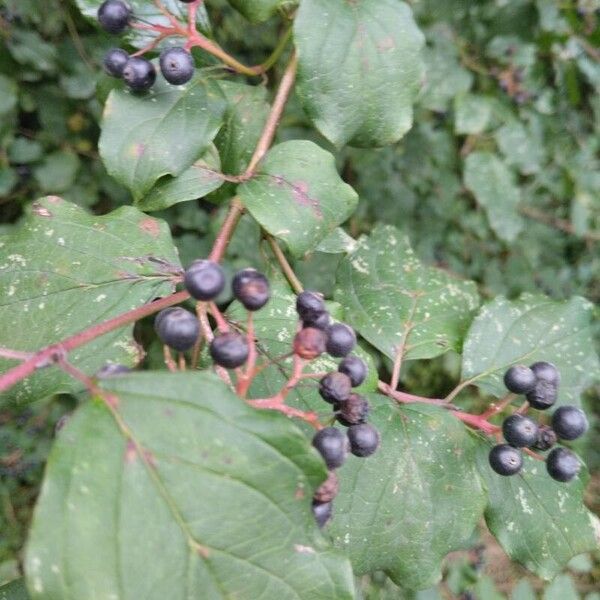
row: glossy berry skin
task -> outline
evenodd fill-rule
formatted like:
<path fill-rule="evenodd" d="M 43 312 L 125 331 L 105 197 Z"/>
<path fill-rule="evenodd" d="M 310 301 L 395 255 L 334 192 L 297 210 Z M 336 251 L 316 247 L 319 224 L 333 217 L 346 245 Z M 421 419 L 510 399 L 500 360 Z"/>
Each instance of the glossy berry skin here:
<path fill-rule="evenodd" d="M 537 382 L 537 378 L 532 369 L 524 365 L 514 365 L 507 370 L 504 376 L 504 384 L 509 391 L 516 394 L 524 394 L 532 390 L 535 386 Z"/>
<path fill-rule="evenodd" d="M 315 448 L 321 455 L 329 469 L 335 469 L 341 466 L 344 462 L 346 458 L 348 450 L 348 441 L 345 434 L 339 429 L 332 427 L 327 427 L 318 431 L 313 438 L 312 443 Z"/>
<path fill-rule="evenodd" d="M 245 338 L 240 334 L 233 332 L 228 332 L 216 336 L 210 345 L 210 353 L 215 363 L 226 368 L 231 369 L 242 366 L 247 360 L 249 352 L 249 347 Z"/>
<path fill-rule="evenodd" d="M 232 281 L 232 291 L 234 296 L 247 310 L 254 311 L 258 310 L 264 306 L 270 298 L 270 286 L 268 280 L 265 275 L 253 269 L 248 268 L 236 273 Z"/>
<path fill-rule="evenodd" d="M 354 425 L 360 424 L 365 422 L 370 412 L 370 406 L 367 400 L 360 395 L 355 393 L 350 395 L 346 401 L 335 405 L 336 413 L 336 418 L 339 423 L 347 427 Z"/>
<path fill-rule="evenodd" d="M 312 507 L 312 511 L 316 521 L 319 528 L 322 528 L 331 520 L 333 511 L 332 502 L 321 503 L 317 502 L 313 502 Z"/>
<path fill-rule="evenodd" d="M 574 440 L 578 438 L 586 432 L 588 428 L 588 421 L 584 412 L 579 408 L 572 406 L 561 406 L 555 412 L 552 417 L 552 427 L 558 438 L 565 440 Z"/>
<path fill-rule="evenodd" d="M 160 55 L 159 62 L 161 72 L 166 81 L 174 85 L 181 85 L 186 83 L 193 77 L 194 71 L 194 61 L 189 51 L 181 47 L 174 47 L 163 50 Z"/>
<path fill-rule="evenodd" d="M 354 425 L 348 428 L 347 432 L 351 453 L 359 457 L 368 457 L 375 453 L 379 446 L 380 440 L 380 436 L 378 430 L 367 422 L 362 424 Z"/>
<path fill-rule="evenodd" d="M 546 459 L 546 467 L 549 474 L 553 479 L 562 482 L 567 482 L 573 479 L 577 474 L 581 467 L 581 463 L 575 454 L 566 448 L 559 447 L 552 450 L 548 455 Z"/>
<path fill-rule="evenodd" d="M 344 323 L 337 323 L 330 326 L 327 331 L 327 340 L 326 349 L 329 354 L 334 357 L 344 357 L 350 353 L 356 344 L 356 336 L 353 329 Z"/>
<path fill-rule="evenodd" d="M 311 314 L 311 315 L 302 320 L 303 327 L 312 327 L 326 331 L 331 323 L 331 319 L 330 315 L 327 311 L 323 311 L 323 312 Z"/>
<path fill-rule="evenodd" d="M 184 274 L 184 284 L 187 290 L 194 299 L 202 301 L 210 301 L 215 299 L 223 290 L 225 286 L 225 275 L 220 265 L 212 261 L 203 259 L 193 261 Z"/>
<path fill-rule="evenodd" d="M 532 408 L 539 410 L 546 410 L 555 404 L 558 396 L 558 390 L 556 385 L 543 380 L 537 382 L 533 390 L 532 390 L 526 394 L 526 398 Z"/>
<path fill-rule="evenodd" d="M 366 363 L 360 358 L 354 355 L 349 355 L 341 361 L 338 367 L 338 371 L 347 375 L 351 381 L 352 387 L 357 387 L 363 383 L 367 377 L 368 371 Z"/>
<path fill-rule="evenodd" d="M 171 307 L 160 312 L 155 319 L 155 331 L 162 342 L 175 350 L 182 352 L 188 350 L 193 347 L 198 338 L 200 331 L 198 319 L 191 312 L 179 307 Z"/>
<path fill-rule="evenodd" d="M 126 3 L 121 0 L 105 0 L 100 6 L 97 14 L 100 24 L 107 32 L 115 34 L 120 33 L 127 27 L 131 14 L 131 9 Z"/>
<path fill-rule="evenodd" d="M 316 292 L 310 291 L 304 291 L 297 295 L 296 304 L 296 310 L 299 316 L 303 320 L 307 320 L 312 318 L 321 313 L 326 312 L 326 308 L 324 300 L 322 296 Z"/>
<path fill-rule="evenodd" d="M 546 451 L 553 447 L 556 443 L 558 438 L 556 434 L 551 427 L 544 425 L 540 426 L 539 425 L 538 438 L 533 446 L 536 450 Z"/>
<path fill-rule="evenodd" d="M 523 458 L 521 452 L 517 449 L 507 444 L 501 444 L 493 447 L 489 454 L 489 463 L 492 469 L 498 474 L 504 476 L 509 476 L 517 474 L 522 469 L 523 463 Z"/>
<path fill-rule="evenodd" d="M 504 437 L 507 443 L 516 448 L 530 447 L 536 443 L 538 439 L 539 429 L 537 423 L 530 418 L 519 414 L 513 414 L 505 419 L 502 425 L 502 429 Z"/>
<path fill-rule="evenodd" d="M 327 479 L 322 483 L 316 491 L 313 497 L 313 502 L 322 503 L 330 502 L 337 496 L 339 489 L 339 482 L 335 471 L 329 471 Z"/>
<path fill-rule="evenodd" d="M 129 59 L 129 56 L 127 52 L 119 48 L 111 48 L 105 55 L 103 61 L 104 68 L 107 73 L 113 77 L 117 78 L 121 78 L 126 64 Z"/>
<path fill-rule="evenodd" d="M 352 389 L 350 378 L 345 374 L 337 372 L 327 373 L 320 381 L 319 386 L 319 393 L 324 400 L 330 403 L 339 403 L 347 400 L 351 393 L 351 387 Z"/>
<path fill-rule="evenodd" d="M 138 57 L 131 57 L 127 62 L 122 73 L 122 78 L 127 86 L 134 91 L 139 92 L 146 91 L 152 87 L 156 79 L 156 71 L 152 63 L 145 59 Z"/>
<path fill-rule="evenodd" d="M 309 327 L 300 330 L 296 335 L 294 339 L 293 346 L 294 353 L 306 360 L 311 360 L 317 357 L 325 351 L 326 339 L 326 334 L 321 330 Z"/>
<path fill-rule="evenodd" d="M 560 374 L 556 366 L 551 363 L 543 361 L 539 361 L 531 365 L 530 368 L 532 370 L 538 381 L 545 381 L 553 384 L 557 387 L 560 383 Z"/>

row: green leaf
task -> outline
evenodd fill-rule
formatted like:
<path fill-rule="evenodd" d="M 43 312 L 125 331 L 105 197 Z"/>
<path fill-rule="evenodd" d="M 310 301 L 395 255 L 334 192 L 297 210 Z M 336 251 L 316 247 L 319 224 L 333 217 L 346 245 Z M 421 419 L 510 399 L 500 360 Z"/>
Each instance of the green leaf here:
<path fill-rule="evenodd" d="M 181 268 L 166 223 L 148 217 L 132 207 L 123 207 L 105 216 L 95 216 L 57 197 L 47 197 L 32 205 L 25 219 L 9 235 L 0 237 L 0 321 L 8 325 L 0 329 L 0 346 L 21 351 L 35 351 L 174 290 L 173 274 Z M 139 348 L 132 338 L 133 325 L 105 335 L 73 351 L 68 359 L 85 373 L 94 373 L 108 361 L 134 366 L 141 358 Z M 58 369 L 46 367 L 2 395 L 2 399 L 15 399 L 20 402 L 36 400 L 61 392 L 78 391 L 82 386 Z M 0 359 L 0 368 L 2 372 L 15 365 L 14 360 Z"/>
<path fill-rule="evenodd" d="M 587 388 L 591 382 L 600 377 L 600 365 L 595 349 L 591 326 L 593 305 L 583 298 L 575 297 L 566 301 L 555 301 L 540 295 L 523 294 L 518 300 L 510 301 L 502 296 L 483 306 L 468 332 L 463 349 L 462 378 L 475 384 L 489 394 L 499 397 L 506 393 L 503 378 L 504 373 L 510 365 L 518 363 L 530 364 L 537 361 L 548 361 L 554 363 L 561 373 L 558 403 L 578 404 L 581 392 Z"/>
<path fill-rule="evenodd" d="M 507 164 L 517 166 L 523 174 L 532 174 L 538 172 L 544 159 L 544 150 L 543 141 L 540 135 L 535 132 L 530 128 L 526 129 L 524 125 L 519 122 L 512 122 L 506 124 L 496 131 L 494 136 L 503 155 Z"/>
<path fill-rule="evenodd" d="M 169 27 L 171 25 L 168 19 L 161 11 L 155 2 L 148 2 L 148 0 L 127 0 L 136 18 L 140 19 L 142 23 Z M 143 48 L 155 40 L 157 33 L 130 27 L 121 35 L 127 42 L 136 48 Z M 188 6 L 179 0 L 161 0 L 161 4 L 165 8 L 181 22 L 187 22 L 188 12 Z M 104 0 L 76 0 L 77 5 L 82 13 L 97 24 L 97 11 Z M 196 11 L 196 24 L 200 31 L 205 34 L 210 32 L 210 25 L 205 6 L 202 2 Z M 187 39 L 179 36 L 170 36 L 159 43 L 158 48 L 162 48 L 166 46 L 182 46 Z"/>
<path fill-rule="evenodd" d="M 464 182 L 474 195 L 477 201 L 485 210 L 491 227 L 500 239 L 510 242 L 514 241 L 523 228 L 523 221 L 518 212 L 518 205 L 520 201 L 520 190 L 515 184 L 511 171 L 494 154 L 487 152 L 474 152 L 468 156 L 465 162 Z"/>
<path fill-rule="evenodd" d="M 517 561 L 542 578 L 550 579 L 563 570 L 567 562 L 574 556 L 597 548 L 600 543 L 600 522 L 597 517 L 587 510 L 583 502 L 584 476 L 580 475 L 577 479 L 568 484 L 557 482 L 548 476 L 544 463 L 525 455 L 523 472 L 511 477 L 499 476 L 491 470 L 488 460 L 490 444 L 481 440 L 478 456 L 479 470 L 488 492 L 488 504 L 485 511 L 486 524 L 512 560 Z"/>
<path fill-rule="evenodd" d="M 303 140 L 283 142 L 273 147 L 259 164 L 256 175 L 238 187 L 238 193 L 251 214 L 266 231 L 285 242 L 292 255 L 300 256 L 312 250 L 352 214 L 358 200 L 356 192 L 347 184 L 342 181 L 336 170 L 334 157 L 312 142 Z"/>
<path fill-rule="evenodd" d="M 117 407 L 112 414 L 105 404 L 95 399 L 83 405 L 64 428 L 54 446 L 35 515 L 26 556 L 26 575 L 33 600 L 85 600 L 93 598 L 143 598 L 147 600 L 178 598 L 228 599 L 232 598 L 353 599 L 353 579 L 348 561 L 329 546 L 316 527 L 310 508 L 312 492 L 327 475 L 322 460 L 291 421 L 281 415 L 251 409 L 216 376 L 206 373 L 142 373 L 113 379 L 104 383 Z"/>
<path fill-rule="evenodd" d="M 454 105 L 455 111 L 455 132 L 458 134 L 478 134 L 484 131 L 488 125 L 492 115 L 492 104 L 489 98 L 480 95 L 472 94 L 463 94 L 455 97 Z"/>
<path fill-rule="evenodd" d="M 438 269 L 423 265 L 415 256 L 407 237 L 393 226 L 377 225 L 369 237 L 360 238 L 356 251 L 343 259 L 338 270 L 335 297 L 344 307 L 345 318 L 370 343 L 393 360 L 400 350 L 407 359 L 433 358 L 451 349 L 460 349 L 463 336 L 479 303 L 476 285 L 472 282 L 459 280 Z"/>
<path fill-rule="evenodd" d="M 0 116 L 4 116 L 12 112 L 17 107 L 18 97 L 18 88 L 16 82 L 5 75 L 0 74 Z"/>
<path fill-rule="evenodd" d="M 167 84 L 161 77 L 148 93 L 141 95 L 122 89 L 112 90 L 105 105 L 99 144 L 99 151 L 109 173 L 121 183 L 130 189 L 136 201 L 140 201 L 158 179 L 165 175 L 177 176 L 190 167 L 208 148 L 220 128 L 226 105 L 219 88 L 205 73 L 200 72 L 185 86 L 174 86 Z"/>
<path fill-rule="evenodd" d="M 57 193 L 66 191 L 72 186 L 75 180 L 80 164 L 78 156 L 72 152 L 68 151 L 57 151 L 46 156 L 42 164 L 34 169 L 34 175 L 42 191 Z"/>
<path fill-rule="evenodd" d="M 338 147 L 348 143 L 357 146 L 383 146 L 398 141 L 412 126 L 413 104 L 423 76 L 423 64 L 421 55 L 424 39 L 413 19 L 412 11 L 406 3 L 395 0 L 363 0 L 359 2 L 349 2 L 345 0 L 302 0 L 294 24 L 295 42 L 298 54 L 298 92 L 308 115 L 322 134 Z"/>
<path fill-rule="evenodd" d="M 352 252 L 356 249 L 356 241 L 340 227 L 338 227 L 317 246 L 316 251 L 328 254 L 344 254 Z"/>
<path fill-rule="evenodd" d="M 147 212 L 151 211 L 162 210 L 178 203 L 200 198 L 217 189 L 221 186 L 224 180 L 220 172 L 221 167 L 218 153 L 212 145 L 205 154 L 186 170 L 176 177 L 166 176 L 160 179 L 145 197 L 136 203 L 137 207 Z"/>
<path fill-rule="evenodd" d="M 1 586 L 0 587 L 0 600 L 29 600 L 30 597 L 25 586 L 25 583 L 23 579 L 18 579 Z"/>
<path fill-rule="evenodd" d="M 441 578 L 441 562 L 448 552 L 464 547 L 481 517 L 485 504 L 485 495 L 475 468 L 476 445 L 463 425 L 447 411 L 426 405 L 397 406 L 381 396 L 371 396 L 372 404 L 377 406 L 368 420 L 381 432 L 381 446 L 377 453 L 367 459 L 349 458 L 339 471 L 340 491 L 334 503 L 334 518 L 330 526 L 335 545 L 349 555 L 356 575 L 383 570 L 398 584 L 405 588 L 422 589 L 431 586 Z"/>
<path fill-rule="evenodd" d="M 289 5 L 293 3 L 292 0 L 229 0 L 229 3 L 250 21 L 256 23 L 264 21 L 274 14 L 279 8 L 287 4 Z"/>
<path fill-rule="evenodd" d="M 580 600 L 581 597 L 571 576 L 567 574 L 559 574 L 544 591 L 543 600 Z"/>

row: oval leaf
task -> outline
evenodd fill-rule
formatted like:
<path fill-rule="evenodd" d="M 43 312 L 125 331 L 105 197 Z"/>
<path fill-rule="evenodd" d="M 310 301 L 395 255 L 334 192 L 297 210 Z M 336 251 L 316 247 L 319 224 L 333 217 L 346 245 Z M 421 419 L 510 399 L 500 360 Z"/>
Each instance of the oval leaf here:
<path fill-rule="evenodd" d="M 346 320 L 369 342 L 393 360 L 400 351 L 406 359 L 432 358 L 452 349 L 459 349 L 464 334 L 479 303 L 479 298 L 475 282 L 459 280 L 438 269 L 425 266 L 416 258 L 407 237 L 394 227 L 380 225 L 375 228 L 370 236 L 359 239 L 357 250 L 342 260 L 338 270 L 335 296 L 344 308 Z"/>
<path fill-rule="evenodd" d="M 349 556 L 357 575 L 383 570 L 398 584 L 406 588 L 421 589 L 431 586 L 441 578 L 441 562 L 447 553 L 466 545 L 483 512 L 485 495 L 475 468 L 475 444 L 462 423 L 441 408 L 423 405 L 396 406 L 381 396 L 371 395 L 372 404 L 377 406 L 368 420 L 380 430 L 381 446 L 377 453 L 365 459 L 348 459 L 339 472 L 341 489 L 334 506 L 335 513 L 330 529 L 336 545 Z"/>
<path fill-rule="evenodd" d="M 600 365 L 595 349 L 591 327 L 593 305 L 582 298 L 575 297 L 567 301 L 554 301 L 544 296 L 525 294 L 518 300 L 510 301 L 502 296 L 483 306 L 473 323 L 465 340 L 462 362 L 462 379 L 476 385 L 497 398 L 507 393 L 502 378 L 508 366 L 518 363 L 530 364 L 538 361 L 549 361 L 557 366 L 561 374 L 558 403 L 579 404 L 579 396 L 593 380 L 600 378 Z"/>
<path fill-rule="evenodd" d="M 295 42 L 298 53 L 298 92 L 307 113 L 321 133 L 338 147 L 347 144 L 362 146 L 382 146 L 398 141 L 412 126 L 413 105 L 423 74 L 422 50 L 424 38 L 414 22 L 411 10 L 406 3 L 395 0 L 362 0 L 358 2 L 343 0 L 302 0 L 294 25 Z"/>
<path fill-rule="evenodd" d="M 103 113 L 102 131 L 99 142 L 99 150 L 108 172 L 131 191 L 135 201 L 141 200 L 159 178 L 165 175 L 179 175 L 192 165 L 197 158 L 205 152 L 219 130 L 226 105 L 219 88 L 214 81 L 202 74 L 198 74 L 185 86 L 171 86 L 159 76 L 154 87 L 146 94 L 135 94 L 124 89 L 114 89 L 109 95 Z"/>
<path fill-rule="evenodd" d="M 35 351 L 174 290 L 173 275 L 182 269 L 167 224 L 149 217 L 132 207 L 123 207 L 106 216 L 95 216 L 57 197 L 47 197 L 34 204 L 23 222 L 8 236 L 2 236 L 0 243 L 0 321 L 8 325 L 0 329 L 0 346 L 21 351 Z M 132 366 L 141 359 L 140 350 L 132 337 L 132 325 L 96 339 L 71 353 L 70 361 L 86 373 L 93 373 L 107 362 L 117 362 Z M 41 370 L 2 395 L 3 399 L 12 398 L 22 402 L 36 400 L 61 392 L 72 392 L 82 388 L 80 384 L 58 369 L 49 368 Z M 16 364 L 13 360 L 0 359 L 0 371 L 5 371 Z"/>
<path fill-rule="evenodd" d="M 238 193 L 251 214 L 266 231 L 285 242 L 293 255 L 300 256 L 312 250 L 352 214 L 358 199 L 356 192 L 347 184 L 342 181 L 336 170 L 334 157 L 313 142 L 301 140 L 294 140 L 275 145 L 260 163 L 256 175 L 238 187 Z"/>
<path fill-rule="evenodd" d="M 31 597 L 47 600 L 86 600 L 96 598 L 186 599 L 273 598 L 298 599 L 329 598 L 350 600 L 353 596 L 352 572 L 346 559 L 332 550 L 318 531 L 310 510 L 312 491 L 326 477 L 325 465 L 298 429 L 287 418 L 249 408 L 215 375 L 204 373 L 159 374 L 147 372 L 114 379 L 106 384 L 114 409 L 111 413 L 105 404 L 93 399 L 81 407 L 64 429 L 52 451 L 27 550 L 26 571 Z"/>

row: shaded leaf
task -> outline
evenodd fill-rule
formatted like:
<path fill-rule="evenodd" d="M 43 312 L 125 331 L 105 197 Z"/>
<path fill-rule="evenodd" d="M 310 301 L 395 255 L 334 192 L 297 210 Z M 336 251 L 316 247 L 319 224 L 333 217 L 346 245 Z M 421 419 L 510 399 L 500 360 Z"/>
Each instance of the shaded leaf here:
<path fill-rule="evenodd" d="M 35 351 L 174 290 L 173 274 L 181 268 L 166 223 L 148 217 L 133 207 L 123 207 L 106 216 L 95 216 L 57 197 L 47 197 L 32 205 L 26 217 L 11 234 L 0 238 L 0 321 L 8 325 L 0 330 L 0 346 L 22 351 Z M 94 340 L 70 354 L 70 361 L 86 373 L 93 373 L 108 361 L 132 365 L 140 360 L 140 349 L 132 338 L 132 324 Z M 74 392 L 82 385 L 54 367 L 39 371 L 1 396 L 23 402 L 40 399 L 61 392 Z M 13 360 L 0 359 L 0 370 L 5 371 L 16 364 Z"/>
<path fill-rule="evenodd" d="M 29 600 L 30 597 L 25 586 L 24 579 L 18 579 L 1 586 L 0 587 L 0 600 Z"/>
<path fill-rule="evenodd" d="M 83 405 L 66 425 L 52 451 L 27 550 L 26 573 L 32 597 L 47 600 L 81 600 L 91 598 L 142 598 L 149 600 L 171 598 L 280 598 L 284 599 L 353 598 L 352 573 L 346 558 L 332 550 L 318 531 L 309 507 L 313 490 L 326 476 L 325 466 L 308 441 L 287 418 L 248 407 L 216 376 L 206 373 L 153 373 L 147 372 L 108 380 L 105 385 L 117 406 L 114 417 L 104 403 L 94 400 Z"/>
<path fill-rule="evenodd" d="M 343 259 L 338 269 L 335 298 L 343 305 L 346 320 L 366 339 L 392 360 L 400 349 L 406 359 L 432 358 L 452 349 L 460 349 L 463 336 L 479 303 L 479 298 L 475 282 L 459 280 L 438 269 L 423 265 L 415 256 L 407 237 L 393 226 L 377 225 L 369 237 L 360 238 L 356 251 Z"/>
<path fill-rule="evenodd" d="M 256 23 L 264 21 L 274 14 L 277 10 L 279 8 L 287 4 L 289 5 L 293 3 L 291 0 L 229 0 L 229 3 L 234 7 L 249 20 Z"/>
<path fill-rule="evenodd" d="M 377 406 L 368 420 L 381 431 L 381 445 L 377 453 L 366 459 L 350 457 L 340 470 L 340 492 L 335 501 L 335 513 L 330 529 L 336 546 L 349 555 L 356 575 L 383 570 L 398 584 L 405 588 L 418 589 L 429 587 L 440 579 L 442 560 L 449 551 L 464 547 L 481 517 L 485 503 L 485 495 L 475 469 L 475 444 L 464 426 L 447 411 L 426 405 L 397 406 L 381 396 L 370 396 L 373 405 Z"/>
<path fill-rule="evenodd" d="M 357 203 L 357 194 L 350 186 L 342 181 L 336 170 L 333 156 L 312 142 L 303 140 L 283 142 L 273 147 L 259 164 L 256 175 L 238 187 L 238 193 L 251 214 L 270 234 L 284 241 L 293 255 L 300 256 L 313 249 L 351 215 Z"/>
<path fill-rule="evenodd" d="M 413 105 L 423 74 L 423 65 L 421 55 L 424 39 L 413 19 L 412 12 L 406 3 L 395 0 L 363 0 L 359 2 L 348 2 L 344 0 L 302 0 L 294 24 L 295 43 L 298 53 L 298 92 L 307 113 L 319 131 L 335 145 L 382 146 L 398 141 L 412 126 Z"/>
<path fill-rule="evenodd" d="M 554 301 L 544 296 L 525 294 L 519 299 L 511 302 L 502 296 L 483 306 L 468 332 L 463 349 L 462 378 L 475 384 L 486 392 L 498 397 L 506 393 L 503 381 L 504 372 L 512 364 L 523 363 L 528 365 L 541 360 L 555 363 L 561 374 L 558 403 L 569 403 L 578 404 L 580 394 L 594 380 L 600 377 L 600 367 L 594 344 L 591 326 L 593 304 L 578 296 L 566 301 Z"/>
<path fill-rule="evenodd" d="M 455 114 L 455 132 L 458 134 L 478 134 L 484 131 L 488 125 L 492 115 L 492 103 L 489 98 L 479 95 L 471 94 L 456 95 L 454 102 Z"/>

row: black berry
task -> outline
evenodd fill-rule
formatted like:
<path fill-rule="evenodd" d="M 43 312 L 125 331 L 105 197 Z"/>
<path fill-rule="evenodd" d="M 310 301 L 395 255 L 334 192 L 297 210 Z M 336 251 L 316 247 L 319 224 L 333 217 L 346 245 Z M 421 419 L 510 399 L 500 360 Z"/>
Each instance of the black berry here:
<path fill-rule="evenodd" d="M 187 83 L 192 77 L 194 73 L 194 62 L 192 56 L 189 51 L 181 47 L 174 47 L 163 50 L 160 55 L 159 62 L 161 72 L 166 81 L 174 85 L 181 85 Z"/>
<path fill-rule="evenodd" d="M 550 476 L 554 479 L 561 482 L 567 482 L 573 479 L 577 474 L 581 467 L 581 463 L 575 454 L 566 448 L 559 447 L 552 450 L 548 455 L 546 461 L 547 470 Z"/>
<path fill-rule="evenodd" d="M 359 394 L 351 394 L 346 401 L 335 405 L 337 422 L 347 427 L 365 422 L 368 416 L 370 410 L 370 406 L 367 400 Z"/>
<path fill-rule="evenodd" d="M 172 348 L 178 351 L 185 351 L 193 347 L 200 333 L 198 318 L 190 312 L 180 307 L 172 307 L 159 312 L 155 320 L 155 330 L 162 342 Z"/>
<path fill-rule="evenodd" d="M 530 418 L 519 414 L 513 414 L 505 419 L 502 425 L 502 429 L 504 437 L 507 443 L 514 447 L 520 448 L 529 447 L 537 442 L 539 430 L 537 423 Z"/>
<path fill-rule="evenodd" d="M 353 329 L 347 325 L 342 323 L 338 323 L 330 326 L 327 330 L 327 342 L 326 347 L 327 351 L 331 356 L 338 357 L 343 357 L 350 353 L 356 344 L 356 336 Z"/>
<path fill-rule="evenodd" d="M 351 380 L 347 375 L 337 372 L 332 372 L 324 376 L 320 381 L 319 388 L 319 392 L 322 398 L 328 402 L 335 403 L 344 402 L 350 396 L 351 390 Z"/>
<path fill-rule="evenodd" d="M 123 32 L 128 24 L 131 14 L 131 10 L 127 4 L 121 0 L 105 0 L 100 6 L 97 13 L 98 19 L 102 27 L 107 31 L 114 34 Z"/>
<path fill-rule="evenodd" d="M 312 511 L 318 526 L 322 528 L 331 520 L 332 516 L 332 502 L 321 503 L 317 502 L 313 502 L 312 507 Z"/>
<path fill-rule="evenodd" d="M 367 422 L 362 424 L 354 425 L 348 428 L 347 433 L 350 446 L 350 450 L 355 456 L 362 457 L 367 457 L 375 453 L 380 443 L 380 436 L 378 430 Z"/>
<path fill-rule="evenodd" d="M 304 327 L 312 327 L 317 328 L 323 330 L 327 330 L 331 323 L 331 319 L 330 314 L 326 311 L 322 311 L 324 312 L 312 314 L 301 321 Z"/>
<path fill-rule="evenodd" d="M 245 338 L 240 334 L 233 332 L 228 332 L 216 336 L 210 345 L 210 353 L 213 359 L 218 365 L 231 369 L 236 368 L 244 364 L 248 358 L 249 350 L 248 344 Z"/>
<path fill-rule="evenodd" d="M 537 382 L 536 376 L 531 368 L 523 365 L 514 365 L 507 370 L 504 376 L 504 382 L 507 389 L 516 394 L 524 394 L 532 390 L 535 386 Z"/>
<path fill-rule="evenodd" d="M 561 406 L 555 412 L 552 417 L 552 427 L 559 439 L 567 440 L 574 440 L 578 438 L 586 432 L 588 428 L 588 422 L 585 413 L 579 408 L 572 406 Z"/>
<path fill-rule="evenodd" d="M 546 410 L 555 404 L 558 396 L 558 391 L 556 385 L 543 380 L 537 382 L 533 390 L 532 390 L 526 394 L 526 398 L 530 405 L 532 407 L 538 410 Z"/>
<path fill-rule="evenodd" d="M 303 291 L 297 296 L 296 303 L 296 309 L 299 316 L 302 320 L 307 320 L 313 318 L 321 313 L 326 312 L 326 307 L 322 295 L 316 292 L 308 291 Z"/>
<path fill-rule="evenodd" d="M 327 338 L 324 331 L 314 328 L 309 327 L 301 330 L 297 333 L 294 339 L 293 346 L 294 353 L 304 359 L 311 360 L 317 357 L 325 351 L 326 340 Z"/>
<path fill-rule="evenodd" d="M 219 264 L 209 260 L 195 260 L 184 273 L 184 283 L 187 290 L 193 298 L 197 300 L 206 301 L 214 300 L 222 291 L 225 285 L 225 275 Z"/>
<path fill-rule="evenodd" d="M 344 462 L 346 458 L 348 450 L 348 441 L 344 433 L 339 429 L 332 427 L 327 427 L 317 432 L 313 438 L 312 443 L 323 458 L 328 468 L 333 469 L 340 467 Z"/>
<path fill-rule="evenodd" d="M 492 469 L 500 475 L 507 476 L 515 475 L 522 469 L 523 459 L 521 452 L 517 449 L 507 444 L 501 444 L 493 447 L 489 454 L 489 462 Z"/>
<path fill-rule="evenodd" d="M 264 306 L 268 301 L 270 297 L 270 286 L 268 280 L 265 275 L 253 269 L 248 268 L 237 273 L 234 277 L 232 283 L 232 292 L 235 297 L 247 310 L 254 311 L 258 310 Z"/>
<path fill-rule="evenodd" d="M 366 364 L 360 357 L 353 355 L 349 355 L 342 360 L 337 369 L 350 377 L 352 387 L 356 387 L 362 384 L 366 378 L 368 373 L 368 369 Z"/>
<path fill-rule="evenodd" d="M 533 446 L 533 448 L 543 451 L 547 451 L 555 445 L 557 441 L 557 436 L 551 427 L 544 425 L 540 425 L 538 433 L 538 438 L 536 442 Z"/>
<path fill-rule="evenodd" d="M 329 471 L 327 479 L 321 484 L 314 494 L 313 499 L 315 502 L 322 503 L 330 502 L 337 496 L 339 489 L 339 482 L 335 471 Z"/>
<path fill-rule="evenodd" d="M 130 57 L 123 70 L 122 75 L 123 79 L 128 87 L 137 92 L 147 91 L 154 83 L 156 79 L 156 72 L 152 63 L 145 59 L 138 57 Z"/>
<path fill-rule="evenodd" d="M 543 361 L 533 363 L 530 367 L 538 381 L 545 381 L 553 384 L 558 387 L 560 380 L 560 374 L 556 366 L 551 363 Z"/>
<path fill-rule="evenodd" d="M 103 62 L 105 70 L 109 75 L 117 78 L 121 78 L 126 64 L 129 59 L 129 54 L 125 51 L 119 48 L 112 48 L 105 54 Z"/>

